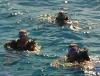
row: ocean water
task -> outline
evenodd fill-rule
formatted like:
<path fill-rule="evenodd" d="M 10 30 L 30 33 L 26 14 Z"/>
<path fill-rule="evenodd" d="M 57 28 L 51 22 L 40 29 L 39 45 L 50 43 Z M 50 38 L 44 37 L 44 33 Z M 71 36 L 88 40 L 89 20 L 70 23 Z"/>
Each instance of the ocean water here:
<path fill-rule="evenodd" d="M 90 55 L 94 57 L 97 56 L 99 56 L 100 52 L 100 0 L 67 0 L 67 4 L 64 0 L 0 0 L 0 76 L 92 76 L 87 74 L 86 74 L 82 71 L 78 69 L 60 68 L 55 68 L 51 66 L 50 65 L 51 62 L 61 56 L 63 56 L 67 54 L 67 50 L 68 46 L 71 42 L 75 42 L 79 44 L 81 47 L 85 47 L 88 48 L 89 52 Z M 15 52 L 9 52 L 5 50 L 3 46 L 5 42 L 9 41 L 10 40 L 18 38 L 18 31 L 23 28 L 24 28 L 28 30 L 29 32 L 29 37 L 37 39 L 36 40 L 36 41 L 42 48 L 40 52 L 41 53 L 37 55 L 35 54 L 27 53 L 19 52 L 21 53 Z M 75 32 L 70 30 L 65 27 L 60 27 L 56 26 L 56 24 L 47 23 L 45 22 L 41 23 L 38 18 L 41 15 L 45 14 L 56 15 L 57 11 L 58 12 L 62 10 L 64 10 L 67 15 L 73 20 L 78 20 L 80 23 L 80 25 L 83 29 L 78 32 Z"/>

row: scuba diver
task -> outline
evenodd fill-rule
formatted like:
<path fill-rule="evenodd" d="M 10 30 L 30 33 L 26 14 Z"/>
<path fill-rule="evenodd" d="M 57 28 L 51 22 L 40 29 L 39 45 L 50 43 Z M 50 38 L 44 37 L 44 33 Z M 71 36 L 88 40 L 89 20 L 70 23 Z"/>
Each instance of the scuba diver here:
<path fill-rule="evenodd" d="M 57 16 L 55 20 L 58 25 L 62 26 L 66 24 L 69 19 L 68 20 L 68 16 L 65 15 L 64 11 L 60 11 Z"/>
<path fill-rule="evenodd" d="M 18 51 L 27 51 L 25 50 L 32 51 L 36 51 L 37 50 L 36 45 L 37 45 L 34 40 L 28 38 L 28 35 L 27 30 L 23 29 L 19 31 L 19 39 L 10 41 L 11 42 L 5 43 L 4 48 L 5 46 L 5 49 L 9 50 L 10 49 Z"/>
<path fill-rule="evenodd" d="M 78 45 L 73 43 L 74 44 L 70 44 L 68 50 L 68 55 L 67 55 L 69 63 L 70 62 L 76 62 L 81 63 L 79 62 L 89 61 L 90 59 L 88 55 L 88 53 L 87 49 L 83 48 L 79 48 L 79 46 Z"/>

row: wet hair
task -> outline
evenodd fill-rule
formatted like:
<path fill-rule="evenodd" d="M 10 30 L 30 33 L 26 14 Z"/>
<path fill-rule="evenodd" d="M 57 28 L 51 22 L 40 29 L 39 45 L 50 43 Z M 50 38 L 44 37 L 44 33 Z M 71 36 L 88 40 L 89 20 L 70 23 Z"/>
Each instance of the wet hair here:
<path fill-rule="evenodd" d="M 69 47 L 69 48 L 74 47 L 74 46 L 79 47 L 77 44 L 73 43 L 74 44 L 70 44 Z"/>

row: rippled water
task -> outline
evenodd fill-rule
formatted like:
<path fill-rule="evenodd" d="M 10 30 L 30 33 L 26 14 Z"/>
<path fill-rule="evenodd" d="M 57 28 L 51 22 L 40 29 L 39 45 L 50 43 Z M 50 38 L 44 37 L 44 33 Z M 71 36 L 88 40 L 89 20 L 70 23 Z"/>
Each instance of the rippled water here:
<path fill-rule="evenodd" d="M 83 46 L 89 49 L 89 54 L 95 56 L 100 54 L 100 25 L 99 27 L 100 21 L 100 0 L 68 0 L 68 4 L 67 2 L 66 4 L 64 0 L 0 0 L 0 76 L 46 76 L 83 76 L 85 75 L 84 72 L 77 69 L 75 71 L 75 69 L 55 68 L 51 67 L 50 64 L 53 60 L 57 58 L 57 57 L 64 56 L 67 52 L 66 50 L 68 45 L 72 42 L 76 42 L 82 46 Z M 15 39 L 17 38 L 18 30 L 22 28 L 27 28 L 27 29 L 30 33 L 30 37 L 33 38 L 37 39 L 36 40 L 42 47 L 41 51 L 39 55 L 24 53 L 18 53 L 14 52 L 12 53 L 8 53 L 3 47 L 4 43 L 9 40 Z M 65 27 L 60 27 L 56 26 L 53 24 L 44 23 L 40 23 L 38 20 L 38 16 L 39 16 L 43 14 L 49 14 L 54 15 L 59 11 L 61 10 L 62 8 L 68 15 L 72 20 L 79 20 L 80 24 L 80 25 L 83 29 L 79 32 L 74 32 L 70 30 Z"/>

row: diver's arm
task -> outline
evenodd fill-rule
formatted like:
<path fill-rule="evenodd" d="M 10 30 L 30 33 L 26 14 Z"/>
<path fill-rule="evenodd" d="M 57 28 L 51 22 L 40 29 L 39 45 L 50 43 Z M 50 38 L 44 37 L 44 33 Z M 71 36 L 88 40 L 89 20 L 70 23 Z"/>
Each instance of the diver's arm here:
<path fill-rule="evenodd" d="M 13 41 L 10 41 L 4 44 L 4 48 L 7 50 L 12 50 L 13 49 L 12 45 Z"/>
<path fill-rule="evenodd" d="M 4 48 L 7 49 L 11 48 L 10 45 L 12 43 L 8 42 L 4 44 Z"/>
<path fill-rule="evenodd" d="M 31 45 L 29 49 L 29 51 L 34 51 L 35 50 L 35 46 L 33 45 Z"/>
<path fill-rule="evenodd" d="M 29 51 L 36 51 L 40 50 L 41 47 L 39 46 L 38 45 L 35 41 L 34 39 L 29 39 L 29 41 L 27 47 Z"/>
<path fill-rule="evenodd" d="M 64 20 L 67 20 L 65 21 L 69 20 L 67 16 L 66 16 Z"/>
<path fill-rule="evenodd" d="M 30 51 L 39 51 L 41 47 L 36 44 L 35 44 L 31 45 L 29 52 Z"/>
<path fill-rule="evenodd" d="M 17 41 L 13 40 L 11 41 L 10 41 L 4 44 L 4 48 L 7 50 L 11 50 L 15 48 L 16 47 L 14 47 L 16 42 Z"/>
<path fill-rule="evenodd" d="M 35 46 L 35 51 L 39 51 L 41 47 L 41 45 L 40 47 L 37 43 Z"/>

